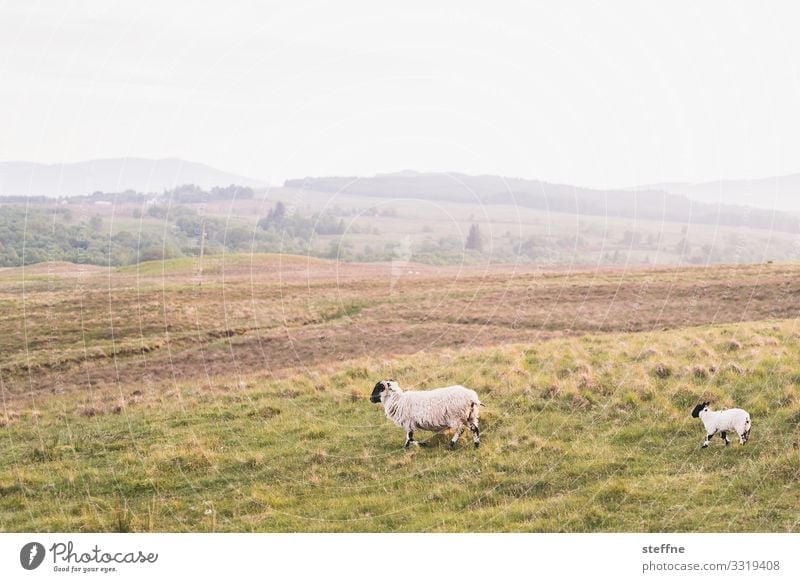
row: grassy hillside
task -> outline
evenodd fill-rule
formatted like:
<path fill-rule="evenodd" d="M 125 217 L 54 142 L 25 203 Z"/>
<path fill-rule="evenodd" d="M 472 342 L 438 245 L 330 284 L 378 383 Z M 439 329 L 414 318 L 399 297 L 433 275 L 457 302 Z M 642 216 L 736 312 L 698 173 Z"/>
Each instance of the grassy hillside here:
<path fill-rule="evenodd" d="M 800 331 L 795 323 L 797 266 L 779 266 L 702 270 L 583 273 L 490 273 L 437 270 L 388 284 L 386 266 L 352 266 L 265 255 L 212 264 L 203 280 L 182 260 L 156 268 L 72 271 L 68 265 L 43 266 L 25 275 L 24 297 L 20 270 L 0 271 L 0 300 L 14 316 L 2 323 L 6 357 L 0 373 L 0 531 L 797 531 L 800 524 L 800 372 Z M 407 387 L 426 388 L 459 382 L 475 388 L 484 400 L 482 448 L 474 451 L 465 435 L 458 450 L 447 451 L 445 436 L 426 434 L 428 447 L 402 450 L 403 435 L 367 397 L 377 379 L 392 376 Z M 704 398 L 719 408 L 735 405 L 748 409 L 754 421 L 750 443 L 724 448 L 719 438 L 702 451 L 703 429 L 689 411 Z M 424 324 L 409 318 L 411 308 L 447 282 L 447 298 L 421 308 L 444 339 L 432 341 Z M 462 342 L 444 325 L 453 301 L 466 337 L 487 333 L 486 341 Z M 367 337 L 347 350 L 334 339 L 349 327 Z M 404 320 L 407 345 L 394 350 L 391 337 Z M 503 303 L 503 288 L 511 299 L 505 311 L 486 307 Z M 530 290 L 551 303 L 523 299 Z M 296 358 L 276 356 L 293 348 Z"/>

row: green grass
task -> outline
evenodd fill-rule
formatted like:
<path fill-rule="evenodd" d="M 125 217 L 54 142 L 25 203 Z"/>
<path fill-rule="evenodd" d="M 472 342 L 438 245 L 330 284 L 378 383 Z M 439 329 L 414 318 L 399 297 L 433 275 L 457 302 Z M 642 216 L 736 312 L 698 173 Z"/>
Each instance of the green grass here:
<path fill-rule="evenodd" d="M 275 380 L 267 374 L 207 378 L 205 382 L 166 384 L 157 393 L 131 394 L 112 388 L 92 393 L 44 395 L 5 402 L 0 414 L 0 531 L 797 531 L 800 520 L 800 459 L 799 450 L 800 397 L 797 393 L 800 334 L 791 320 L 648 333 L 598 335 L 466 351 L 448 350 L 414 357 L 352 361 Z M 427 388 L 458 382 L 476 389 L 487 406 L 482 412 L 483 447 L 475 451 L 465 435 L 456 451 L 447 450 L 447 436 L 427 434 L 429 446 L 403 451 L 403 434 L 367 398 L 374 382 L 391 375 L 408 387 Z M 719 438 L 702 451 L 702 425 L 688 414 L 701 399 L 711 399 L 717 409 L 734 405 L 749 409 L 753 419 L 751 442 L 724 448 Z M 672 370 L 666 378 L 655 372 L 660 365 Z"/>
<path fill-rule="evenodd" d="M 206 255 L 202 261 L 204 273 L 219 273 L 226 268 L 262 268 L 266 265 L 271 265 L 275 268 L 283 264 L 314 265 L 324 263 L 323 259 L 290 255 L 283 255 L 276 253 L 225 253 L 221 254 Z M 115 268 L 115 272 L 122 274 L 134 274 L 145 277 L 165 275 L 169 277 L 176 277 L 196 274 L 200 263 L 199 257 L 183 257 L 171 259 L 146 261 L 133 265 Z"/>

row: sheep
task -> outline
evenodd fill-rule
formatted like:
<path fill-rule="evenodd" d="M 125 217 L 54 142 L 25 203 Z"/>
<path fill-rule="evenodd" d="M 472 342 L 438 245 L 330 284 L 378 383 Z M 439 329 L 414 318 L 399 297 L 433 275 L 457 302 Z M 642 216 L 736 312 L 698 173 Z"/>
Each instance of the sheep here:
<path fill-rule="evenodd" d="M 740 444 L 743 445 L 748 441 L 751 428 L 751 422 L 749 414 L 744 410 L 736 408 L 719 411 L 710 411 L 708 407 L 710 402 L 705 402 L 696 406 L 692 412 L 692 417 L 701 419 L 704 425 L 706 433 L 706 438 L 702 445 L 702 449 L 708 447 L 710 439 L 718 432 L 727 447 L 731 443 L 727 436 L 727 431 L 735 431 L 739 437 Z"/>
<path fill-rule="evenodd" d="M 475 391 L 460 385 L 456 385 L 427 391 L 403 391 L 395 380 L 387 379 L 379 382 L 375 385 L 370 398 L 371 403 L 382 403 L 386 416 L 406 431 L 405 449 L 412 444 L 420 444 L 413 438 L 415 429 L 436 432 L 452 428 L 455 432 L 449 445 L 452 450 L 465 427 L 471 429 L 475 449 L 480 446 L 479 412 L 478 407 L 482 405 Z"/>

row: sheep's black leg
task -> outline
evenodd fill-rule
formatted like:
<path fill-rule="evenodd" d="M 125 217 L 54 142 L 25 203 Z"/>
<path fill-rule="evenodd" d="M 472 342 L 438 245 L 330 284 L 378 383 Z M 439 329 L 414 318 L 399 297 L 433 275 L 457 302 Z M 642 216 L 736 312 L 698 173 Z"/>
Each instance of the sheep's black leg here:
<path fill-rule="evenodd" d="M 701 448 L 705 448 L 709 446 L 710 439 L 713 438 L 714 434 L 716 434 L 716 429 L 713 433 L 707 434 L 706 438 Z"/>
<path fill-rule="evenodd" d="M 477 421 L 469 421 L 468 424 L 469 427 L 472 432 L 473 436 L 474 447 L 479 449 L 480 443 L 480 430 Z"/>
<path fill-rule="evenodd" d="M 449 448 L 452 449 L 454 448 L 464 429 L 463 425 L 457 428 L 454 435 L 451 440 L 449 444 Z"/>
<path fill-rule="evenodd" d="M 727 437 L 727 433 L 726 431 L 722 431 L 721 433 L 721 437 L 727 447 L 730 443 L 730 441 Z"/>
<path fill-rule="evenodd" d="M 407 437 L 404 446 L 404 448 L 408 448 L 411 444 L 417 442 L 413 440 L 413 431 L 408 431 L 407 433 Z"/>

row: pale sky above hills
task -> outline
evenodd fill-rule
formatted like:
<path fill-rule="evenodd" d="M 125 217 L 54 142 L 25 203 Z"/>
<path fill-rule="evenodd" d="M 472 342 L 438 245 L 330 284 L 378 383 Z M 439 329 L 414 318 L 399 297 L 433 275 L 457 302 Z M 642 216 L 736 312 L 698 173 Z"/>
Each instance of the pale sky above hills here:
<path fill-rule="evenodd" d="M 527 3 L 401 2 L 183 2 L 90 0 L 71 2 L 0 2 L 0 108 L 3 112 L 0 159 L 55 163 L 119 156 L 178 157 L 278 183 L 285 178 L 312 175 L 367 175 L 401 169 L 502 174 L 599 188 L 670 181 L 696 181 L 777 175 L 800 171 L 800 36 L 795 33 L 800 10 L 793 2 L 544 2 L 532 7 Z"/>

